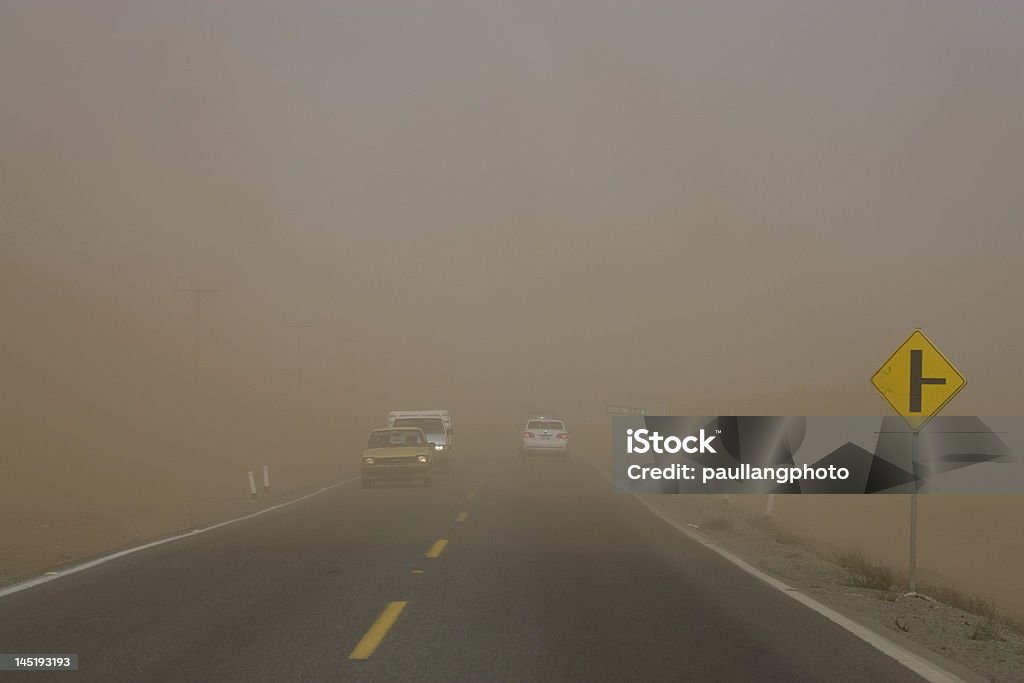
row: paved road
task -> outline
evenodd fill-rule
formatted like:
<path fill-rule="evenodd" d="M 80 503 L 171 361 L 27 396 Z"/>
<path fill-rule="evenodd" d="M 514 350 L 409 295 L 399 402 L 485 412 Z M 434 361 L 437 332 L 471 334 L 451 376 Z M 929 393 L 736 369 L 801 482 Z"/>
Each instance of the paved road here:
<path fill-rule="evenodd" d="M 79 672 L 0 673 L 0 681 L 194 682 L 467 681 L 800 681 L 920 683 L 921 679 L 829 621 L 761 583 L 659 521 L 631 497 L 613 494 L 605 478 L 587 464 L 537 461 L 519 462 L 508 453 L 466 449 L 455 474 L 437 477 L 432 488 L 396 487 L 362 490 L 354 483 L 256 518 L 136 554 L 0 599 L 0 652 L 75 652 L 81 656 Z M 372 628 L 384 611 L 394 618 L 389 629 Z M 424 556 L 440 540 L 448 541 L 435 559 Z M 349 658 L 361 643 L 364 659 Z"/>

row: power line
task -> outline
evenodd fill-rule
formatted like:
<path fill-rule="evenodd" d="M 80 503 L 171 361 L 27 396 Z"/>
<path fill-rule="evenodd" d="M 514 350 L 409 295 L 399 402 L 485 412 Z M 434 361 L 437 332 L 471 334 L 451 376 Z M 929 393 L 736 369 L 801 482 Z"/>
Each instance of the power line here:
<path fill-rule="evenodd" d="M 86 241 L 75 235 L 42 219 L 30 212 L 0 197 L 0 203 L 12 210 L 25 216 L 54 233 L 56 233 L 72 241 L 77 242 L 80 246 L 91 247 Z M 7 219 L 18 224 L 23 225 L 9 218 Z"/>
<path fill-rule="evenodd" d="M 5 213 L 0 213 L 0 218 L 7 223 L 21 229 L 13 232 L 7 231 L 2 232 L 10 238 L 14 238 L 21 243 L 33 247 L 59 247 L 79 256 L 85 255 L 82 250 L 68 243 L 57 238 L 53 235 L 39 230 Z M 33 239 L 26 241 L 25 237 Z"/>
<path fill-rule="evenodd" d="M 108 267 L 113 266 L 123 275 L 131 274 L 146 280 L 150 273 L 137 266 L 135 262 L 122 259 L 69 231 L 37 216 L 31 212 L 0 197 L 0 206 L 6 207 L 6 211 L 0 213 L 0 220 L 20 229 L 12 232 L 0 230 L 0 234 L 25 246 L 50 250 L 57 247 L 82 258 L 92 257 L 98 259 Z"/>

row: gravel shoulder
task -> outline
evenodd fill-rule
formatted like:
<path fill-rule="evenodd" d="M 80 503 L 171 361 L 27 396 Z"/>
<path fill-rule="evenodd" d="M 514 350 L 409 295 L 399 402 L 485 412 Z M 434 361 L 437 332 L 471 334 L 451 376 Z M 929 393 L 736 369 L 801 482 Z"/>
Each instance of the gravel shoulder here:
<path fill-rule="evenodd" d="M 941 665 L 948 664 L 953 673 L 977 675 L 972 678 L 993 683 L 1024 683 L 1024 638 L 1018 626 L 1000 618 L 998 606 L 939 585 L 922 585 L 918 593 L 908 595 L 902 588 L 906 578 L 867 557 L 857 549 L 829 549 L 777 526 L 771 518 L 750 514 L 718 496 L 656 495 L 643 497 L 674 520 L 688 525 L 695 533 L 828 606 Z"/>

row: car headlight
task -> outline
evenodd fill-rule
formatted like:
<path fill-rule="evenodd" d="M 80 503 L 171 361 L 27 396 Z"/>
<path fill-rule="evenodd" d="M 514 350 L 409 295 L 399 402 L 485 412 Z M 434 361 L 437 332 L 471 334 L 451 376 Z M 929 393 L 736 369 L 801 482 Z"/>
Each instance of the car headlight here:
<path fill-rule="evenodd" d="M 417 458 L 420 463 L 427 463 L 429 459 L 428 460 L 428 456 L 424 455 L 419 455 Z"/>
<path fill-rule="evenodd" d="M 435 444 L 434 446 L 435 450 L 442 450 L 444 449 L 444 445 L 440 444 Z"/>
<path fill-rule="evenodd" d="M 372 465 L 375 463 L 375 459 L 372 457 L 364 457 L 364 464 L 368 465 Z"/>

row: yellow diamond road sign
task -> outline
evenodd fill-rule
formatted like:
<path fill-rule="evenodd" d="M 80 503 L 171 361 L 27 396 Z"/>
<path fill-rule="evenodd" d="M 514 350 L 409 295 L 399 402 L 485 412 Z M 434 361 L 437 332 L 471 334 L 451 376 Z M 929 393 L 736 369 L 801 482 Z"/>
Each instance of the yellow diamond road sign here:
<path fill-rule="evenodd" d="M 966 380 L 921 331 L 916 329 L 872 377 L 872 383 L 885 399 L 905 420 L 914 432 L 918 431 L 935 415 L 965 386 Z"/>

